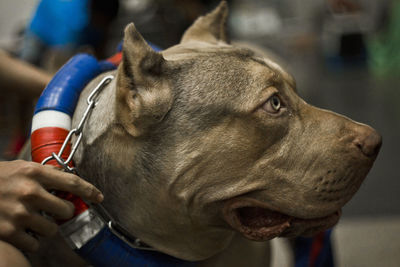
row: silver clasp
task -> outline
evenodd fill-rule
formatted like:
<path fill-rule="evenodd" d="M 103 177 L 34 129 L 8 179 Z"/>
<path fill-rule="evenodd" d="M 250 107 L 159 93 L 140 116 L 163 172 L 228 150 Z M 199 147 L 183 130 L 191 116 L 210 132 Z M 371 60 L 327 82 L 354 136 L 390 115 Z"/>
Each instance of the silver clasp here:
<path fill-rule="evenodd" d="M 83 133 L 82 132 L 83 128 L 91 110 L 96 106 L 96 96 L 100 93 L 104 86 L 108 84 L 114 79 L 114 75 L 106 75 L 100 82 L 96 87 L 90 94 L 87 99 L 87 103 L 88 105 L 83 115 L 81 120 L 76 128 L 72 129 L 68 134 L 61 147 L 58 153 L 53 152 L 52 155 L 44 159 L 40 164 L 44 165 L 49 161 L 55 159 L 60 166 L 67 172 L 75 172 L 75 167 L 69 167 L 68 165 L 71 161 L 81 141 Z M 73 135 L 77 136 L 76 142 L 73 145 L 70 153 L 65 161 L 62 159 L 62 155 L 67 145 L 71 140 Z"/>

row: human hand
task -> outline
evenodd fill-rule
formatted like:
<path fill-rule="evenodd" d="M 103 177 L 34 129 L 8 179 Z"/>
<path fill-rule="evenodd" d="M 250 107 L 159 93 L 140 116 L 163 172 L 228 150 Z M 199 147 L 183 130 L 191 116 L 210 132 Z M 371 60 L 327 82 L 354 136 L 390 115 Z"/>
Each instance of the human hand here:
<path fill-rule="evenodd" d="M 41 210 L 51 215 L 56 219 L 68 219 L 72 217 L 74 210 L 73 204 L 54 195 L 48 192 L 51 190 L 59 190 L 69 192 L 93 203 L 98 203 L 103 200 L 103 196 L 97 188 L 75 175 L 63 172 L 50 166 L 43 166 L 37 163 L 18 160 L 7 162 L 0 162 L 0 239 L 10 243 L 20 249 L 27 251 L 35 251 L 39 246 L 38 240 L 27 233 L 26 230 L 30 230 L 41 236 L 51 237 L 57 233 L 58 227 L 53 221 L 41 215 Z"/>

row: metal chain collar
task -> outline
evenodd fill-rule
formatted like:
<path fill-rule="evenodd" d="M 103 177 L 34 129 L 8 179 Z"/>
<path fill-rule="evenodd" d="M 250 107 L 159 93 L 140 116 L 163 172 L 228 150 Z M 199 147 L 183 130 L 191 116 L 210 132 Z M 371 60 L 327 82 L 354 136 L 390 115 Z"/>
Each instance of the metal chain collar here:
<path fill-rule="evenodd" d="M 75 168 L 68 166 L 72 159 L 81 141 L 83 134 L 83 128 L 86 122 L 90 112 L 96 105 L 96 98 L 103 88 L 108 84 L 114 79 L 114 75 L 106 75 L 100 82 L 97 86 L 90 94 L 87 99 L 87 103 L 88 105 L 77 127 L 71 130 L 70 130 L 59 151 L 57 154 L 54 152 L 48 157 L 43 160 L 40 164 L 44 165 L 51 160 L 55 159 L 62 167 L 65 172 L 75 173 Z M 131 247 L 143 250 L 155 251 L 157 250 L 142 242 L 139 238 L 132 236 L 122 225 L 115 221 L 101 204 L 96 204 L 96 211 L 106 223 L 107 227 L 120 239 L 127 243 Z M 77 136 L 76 142 L 75 142 L 67 159 L 63 161 L 62 155 L 68 143 L 70 142 L 73 135 Z"/>
<path fill-rule="evenodd" d="M 51 160 L 55 159 L 59 165 L 63 168 L 63 170 L 67 172 L 74 173 L 76 168 L 68 166 L 72 159 L 81 141 L 83 134 L 83 128 L 91 110 L 96 106 L 96 98 L 103 88 L 108 84 L 114 79 L 114 75 L 106 75 L 100 82 L 96 87 L 90 94 L 87 99 L 87 107 L 77 127 L 71 130 L 70 130 L 59 151 L 57 154 L 54 152 L 48 157 L 44 159 L 41 163 L 41 165 L 44 165 Z M 62 155 L 67 145 L 71 140 L 73 135 L 77 136 L 76 141 L 71 150 L 71 151 L 66 160 L 62 159 Z"/>

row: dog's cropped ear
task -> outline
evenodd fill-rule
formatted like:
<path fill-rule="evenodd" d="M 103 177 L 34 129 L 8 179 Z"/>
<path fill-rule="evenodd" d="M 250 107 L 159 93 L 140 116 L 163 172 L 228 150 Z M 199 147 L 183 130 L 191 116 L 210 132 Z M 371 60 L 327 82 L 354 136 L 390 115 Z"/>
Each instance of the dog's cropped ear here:
<path fill-rule="evenodd" d="M 141 35 L 136 29 L 132 22 L 125 28 L 125 32 L 123 46 L 123 54 L 121 63 L 118 69 L 117 84 L 117 98 L 116 112 L 118 120 L 131 135 L 137 137 L 143 135 L 153 126 L 162 120 L 170 108 L 172 103 L 171 91 L 166 79 L 168 75 L 166 75 L 168 62 L 163 58 L 162 54 L 154 51 L 147 43 Z"/>
<path fill-rule="evenodd" d="M 229 39 L 227 33 L 227 25 L 228 9 L 226 1 L 222 1 L 217 8 L 208 14 L 204 16 L 200 17 L 194 22 L 192 26 L 188 28 L 181 39 L 181 43 L 185 43 L 191 41 L 201 41 L 216 44 L 221 41 L 229 44 Z"/>

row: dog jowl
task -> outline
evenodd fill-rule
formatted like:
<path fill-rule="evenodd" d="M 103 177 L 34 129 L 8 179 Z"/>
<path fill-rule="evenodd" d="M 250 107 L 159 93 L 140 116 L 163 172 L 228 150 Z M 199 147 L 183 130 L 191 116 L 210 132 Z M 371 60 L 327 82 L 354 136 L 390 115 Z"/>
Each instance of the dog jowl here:
<path fill-rule="evenodd" d="M 296 92 L 294 79 L 276 63 L 247 49 L 230 45 L 226 33 L 227 6 L 224 1 L 217 9 L 196 21 L 185 33 L 180 43 L 160 53 L 153 52 L 132 24 L 126 27 L 123 48 L 123 60 L 116 73 L 117 81 L 110 84 L 101 95 L 98 105 L 88 121 L 76 161 L 79 173 L 99 187 L 105 194 L 104 206 L 131 233 L 162 252 L 187 260 L 203 260 L 220 252 L 230 243 L 234 234 L 239 233 L 252 240 L 263 241 L 279 236 L 311 235 L 334 225 L 339 218 L 341 208 L 355 193 L 370 169 L 378 153 L 381 143 L 381 136 L 370 127 L 329 111 L 316 108 L 303 101 Z M 75 116 L 76 124 L 85 106 L 84 97 L 97 82 L 99 78 L 84 91 Z"/>

